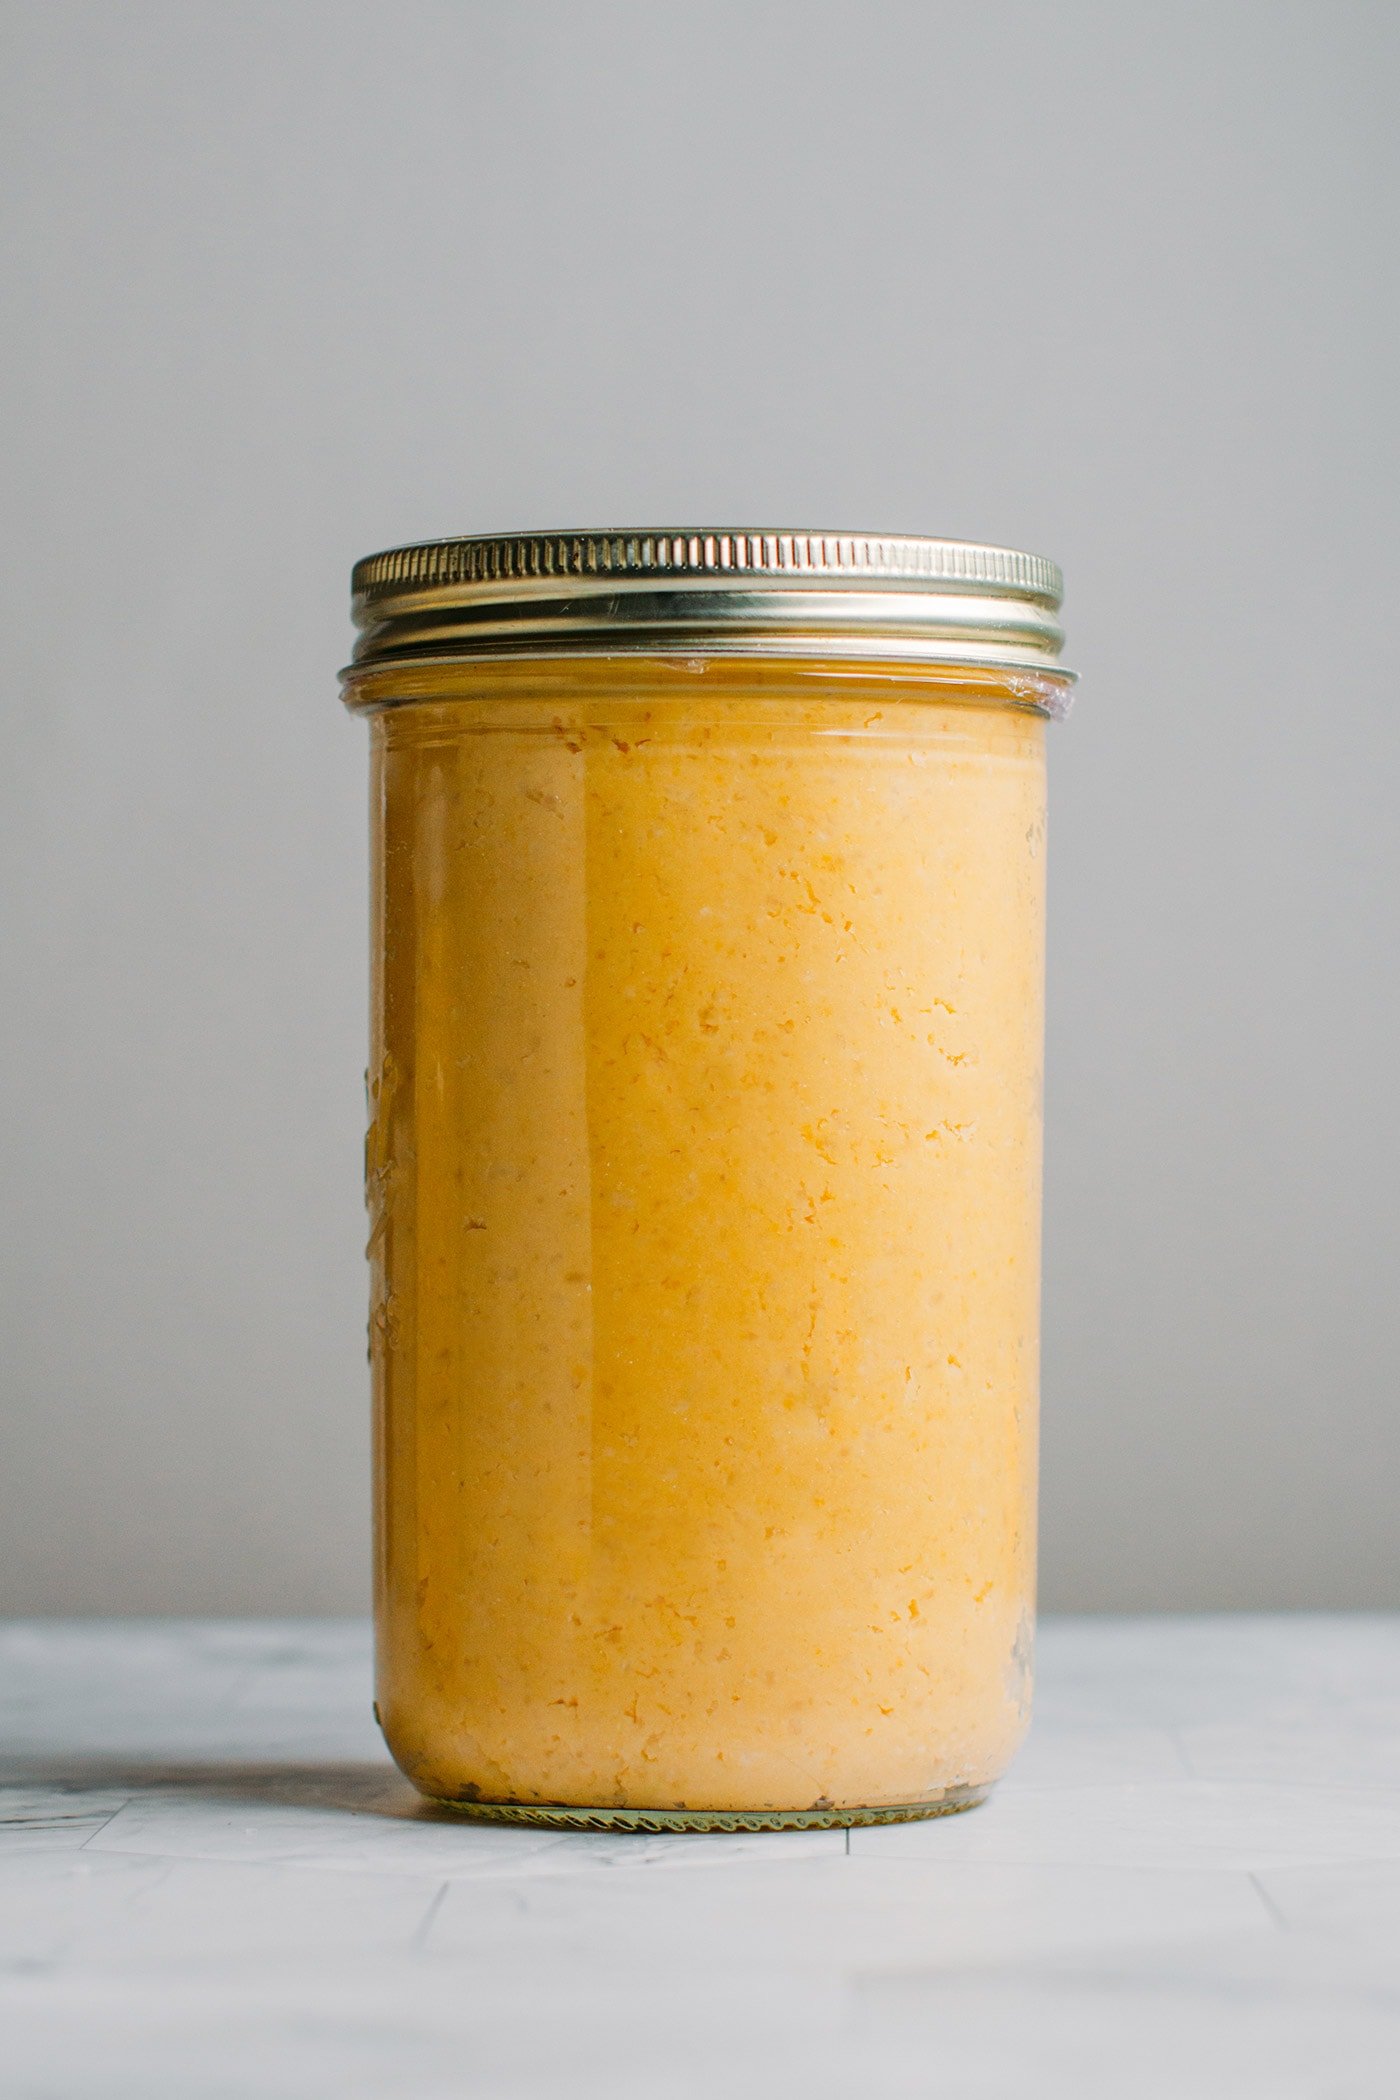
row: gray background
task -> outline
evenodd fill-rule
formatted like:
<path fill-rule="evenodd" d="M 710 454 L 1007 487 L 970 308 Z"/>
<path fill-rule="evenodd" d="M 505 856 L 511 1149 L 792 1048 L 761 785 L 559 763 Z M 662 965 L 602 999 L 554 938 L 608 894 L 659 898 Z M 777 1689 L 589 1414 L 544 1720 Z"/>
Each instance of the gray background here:
<path fill-rule="evenodd" d="M 1397 824 L 1396 102 L 1400 8 L 1333 1 L 648 4 L 45 4 L 8 8 L 0 86 L 9 354 L 4 586 L 4 1416 L 0 1482 L 0 1604 L 35 1611 L 359 1610 L 366 1596 L 366 1413 L 359 1168 L 365 993 L 364 734 L 336 705 L 351 558 L 404 537 L 546 524 L 774 521 L 932 531 L 1029 545 L 1064 562 L 1078 709 L 1054 737 L 1044 1547 L 1044 1601 L 1085 1608 L 1397 1603 Z"/>

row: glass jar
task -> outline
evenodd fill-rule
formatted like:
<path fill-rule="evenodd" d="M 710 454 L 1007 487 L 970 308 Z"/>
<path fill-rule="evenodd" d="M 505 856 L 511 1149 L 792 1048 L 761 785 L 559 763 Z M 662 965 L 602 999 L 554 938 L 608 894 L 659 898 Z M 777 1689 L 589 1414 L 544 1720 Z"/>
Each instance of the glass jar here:
<path fill-rule="evenodd" d="M 844 1824 L 935 1814 L 975 1803 L 1004 1768 L 1027 1724 L 1033 1619 L 1040 1179 L 1045 718 L 1061 708 L 1057 571 L 1037 558 L 955 543 L 826 535 L 667 532 L 442 542 L 372 558 L 355 571 L 361 641 L 345 690 L 373 727 L 374 994 L 367 1157 L 375 1401 L 378 1711 L 394 1759 L 426 1795 L 488 1817 L 630 1829 Z"/>

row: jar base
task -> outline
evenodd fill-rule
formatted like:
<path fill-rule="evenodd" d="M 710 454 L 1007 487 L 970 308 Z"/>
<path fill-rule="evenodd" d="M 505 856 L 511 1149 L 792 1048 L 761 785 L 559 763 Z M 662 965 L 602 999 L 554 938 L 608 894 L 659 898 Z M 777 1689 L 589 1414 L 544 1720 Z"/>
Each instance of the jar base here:
<path fill-rule="evenodd" d="M 814 1807 L 805 1809 L 687 1810 L 454 1800 L 428 1796 L 435 1806 L 467 1820 L 570 1830 L 649 1833 L 748 1832 L 842 1828 L 918 1820 L 963 1812 L 983 1802 L 992 1788 L 988 1784 L 952 1787 L 925 1801 L 878 1806 Z"/>

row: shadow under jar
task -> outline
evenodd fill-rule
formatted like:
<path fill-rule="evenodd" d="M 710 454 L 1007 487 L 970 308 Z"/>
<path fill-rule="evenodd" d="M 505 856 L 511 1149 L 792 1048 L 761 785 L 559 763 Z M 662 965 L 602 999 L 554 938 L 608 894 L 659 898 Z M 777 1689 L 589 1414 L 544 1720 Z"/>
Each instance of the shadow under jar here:
<path fill-rule="evenodd" d="M 436 542 L 368 559 L 354 573 L 360 644 L 344 685 L 373 734 L 373 1033 L 367 1154 L 375 1411 L 378 1710 L 393 1757 L 424 1794 L 481 1817 L 623 1828 L 758 1828 L 922 1817 L 973 1804 L 1004 1769 L 1028 1721 L 1034 1588 L 1046 718 L 1063 710 L 1058 571 L 1039 558 L 963 543 L 829 534 L 672 530 Z"/>

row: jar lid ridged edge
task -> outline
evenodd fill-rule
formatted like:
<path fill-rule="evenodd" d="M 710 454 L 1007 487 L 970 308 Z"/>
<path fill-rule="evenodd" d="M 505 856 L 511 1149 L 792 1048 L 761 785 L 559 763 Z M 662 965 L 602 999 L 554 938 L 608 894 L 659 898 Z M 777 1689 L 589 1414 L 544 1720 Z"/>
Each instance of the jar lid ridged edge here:
<path fill-rule="evenodd" d="M 365 557 L 353 567 L 352 587 L 357 613 L 368 619 L 382 601 L 422 592 L 515 582 L 605 578 L 702 580 L 714 587 L 743 588 L 745 579 L 783 578 L 857 589 L 877 583 L 1024 595 L 1058 608 L 1064 594 L 1060 568 L 1044 557 L 999 546 L 915 536 L 764 528 L 650 528 L 534 533 L 442 539 L 408 544 Z"/>

